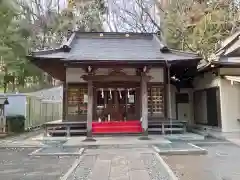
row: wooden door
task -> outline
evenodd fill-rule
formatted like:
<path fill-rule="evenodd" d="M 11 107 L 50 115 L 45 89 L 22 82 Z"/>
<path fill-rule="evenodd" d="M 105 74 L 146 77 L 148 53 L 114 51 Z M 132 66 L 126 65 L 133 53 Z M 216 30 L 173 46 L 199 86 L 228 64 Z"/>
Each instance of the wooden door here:
<path fill-rule="evenodd" d="M 217 96 L 219 89 L 217 88 L 211 88 L 206 91 L 207 97 L 207 122 L 208 120 L 207 124 L 210 126 L 216 126 L 220 125 L 218 123 L 218 111 L 217 107 L 218 109 L 217 100 Z"/>

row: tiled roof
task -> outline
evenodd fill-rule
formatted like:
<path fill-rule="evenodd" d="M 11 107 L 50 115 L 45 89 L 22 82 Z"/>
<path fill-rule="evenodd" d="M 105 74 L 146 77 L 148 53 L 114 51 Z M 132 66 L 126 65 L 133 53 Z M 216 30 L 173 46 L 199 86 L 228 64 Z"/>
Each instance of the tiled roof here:
<path fill-rule="evenodd" d="M 165 51 L 161 51 L 161 49 L 166 50 L 164 45 L 158 38 L 157 34 L 149 33 L 113 33 L 109 32 L 101 33 L 89 33 L 75 32 L 71 37 L 67 44 L 63 45 L 60 49 L 56 50 L 51 50 L 46 53 L 42 51 L 33 53 L 33 57 L 42 58 L 53 59 L 61 59 L 65 61 L 126 61 L 167 61 L 182 60 L 201 59 L 197 54 L 177 51 L 173 50 Z"/>

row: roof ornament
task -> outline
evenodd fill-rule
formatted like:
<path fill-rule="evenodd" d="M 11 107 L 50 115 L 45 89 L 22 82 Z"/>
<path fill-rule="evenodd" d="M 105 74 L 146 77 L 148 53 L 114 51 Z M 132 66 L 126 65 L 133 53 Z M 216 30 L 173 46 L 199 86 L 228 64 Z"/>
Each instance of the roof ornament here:
<path fill-rule="evenodd" d="M 127 34 L 125 34 L 126 37 L 130 37 L 129 36 L 128 32 Z"/>
<path fill-rule="evenodd" d="M 88 66 L 88 73 L 91 73 L 92 69 L 92 67 L 90 66 Z"/>
<path fill-rule="evenodd" d="M 147 67 L 145 66 L 144 65 L 143 72 L 145 73 L 147 71 Z"/>
<path fill-rule="evenodd" d="M 160 50 L 162 53 L 166 53 L 170 52 L 170 49 L 166 46 L 164 44 L 160 43 Z"/>
<path fill-rule="evenodd" d="M 104 92 L 102 87 L 101 92 L 102 100 L 104 97 Z"/>
<path fill-rule="evenodd" d="M 100 33 L 100 37 L 103 37 L 103 33 Z"/>

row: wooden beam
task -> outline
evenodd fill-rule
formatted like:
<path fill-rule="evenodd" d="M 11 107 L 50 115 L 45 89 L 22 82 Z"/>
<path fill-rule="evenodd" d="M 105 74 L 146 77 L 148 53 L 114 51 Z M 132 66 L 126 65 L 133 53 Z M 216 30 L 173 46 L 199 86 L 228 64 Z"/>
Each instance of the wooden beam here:
<path fill-rule="evenodd" d="M 87 112 L 87 137 L 90 138 L 92 137 L 92 127 L 93 111 L 93 85 L 92 81 L 88 81 L 88 97 Z"/>
<path fill-rule="evenodd" d="M 127 82 L 125 81 L 130 82 L 140 82 L 141 80 L 141 76 L 125 75 L 117 75 L 113 76 L 105 75 L 83 75 L 82 78 L 86 81 L 90 81 L 107 82 L 114 82 L 112 81 L 116 82 L 121 81 Z M 147 76 L 145 77 L 146 81 L 148 81 L 152 78 L 149 76 Z"/>
<path fill-rule="evenodd" d="M 141 107 L 142 111 L 142 115 L 141 113 L 142 119 L 142 124 L 143 132 L 143 136 L 148 136 L 148 99 L 147 82 L 147 78 L 145 74 L 146 73 L 142 73 L 141 80 L 141 93 L 142 109 Z"/>

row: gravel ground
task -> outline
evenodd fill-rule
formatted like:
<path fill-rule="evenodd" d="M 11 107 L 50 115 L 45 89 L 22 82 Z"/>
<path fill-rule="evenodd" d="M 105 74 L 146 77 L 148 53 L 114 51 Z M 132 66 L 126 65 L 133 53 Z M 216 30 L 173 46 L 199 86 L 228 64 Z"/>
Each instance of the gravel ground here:
<path fill-rule="evenodd" d="M 22 140 L 26 140 L 27 139 L 38 135 L 44 132 L 44 130 L 42 129 L 37 129 L 39 130 L 35 130 L 28 132 L 26 132 L 21 134 L 15 135 L 8 137 L 7 137 L 0 139 L 0 141 L 1 139 L 0 144 L 7 142 L 12 142 L 18 140 L 18 141 Z"/>
<path fill-rule="evenodd" d="M 240 147 L 232 144 L 202 144 L 201 147 L 207 149 L 208 153 L 207 155 L 202 155 L 194 156 L 190 155 L 184 156 L 163 156 L 164 159 L 168 165 L 169 165 L 180 180 L 240 180 Z"/>
<path fill-rule="evenodd" d="M 87 180 L 89 175 L 90 174 L 95 163 L 97 158 L 97 155 L 84 155 L 82 159 L 78 166 L 76 168 L 71 174 L 68 178 L 68 180 Z"/>
<path fill-rule="evenodd" d="M 29 156 L 27 155 L 37 149 L 29 148 L 5 148 L 7 149 L 2 148 L 0 151 L 0 179 L 3 180 L 58 180 L 62 175 L 66 173 L 76 159 L 76 157 L 60 157 L 56 156 L 38 157 Z"/>
<path fill-rule="evenodd" d="M 147 171 L 151 179 L 152 180 L 170 180 L 169 174 L 168 174 L 166 170 L 156 157 L 155 154 L 142 154 L 141 157 Z"/>

